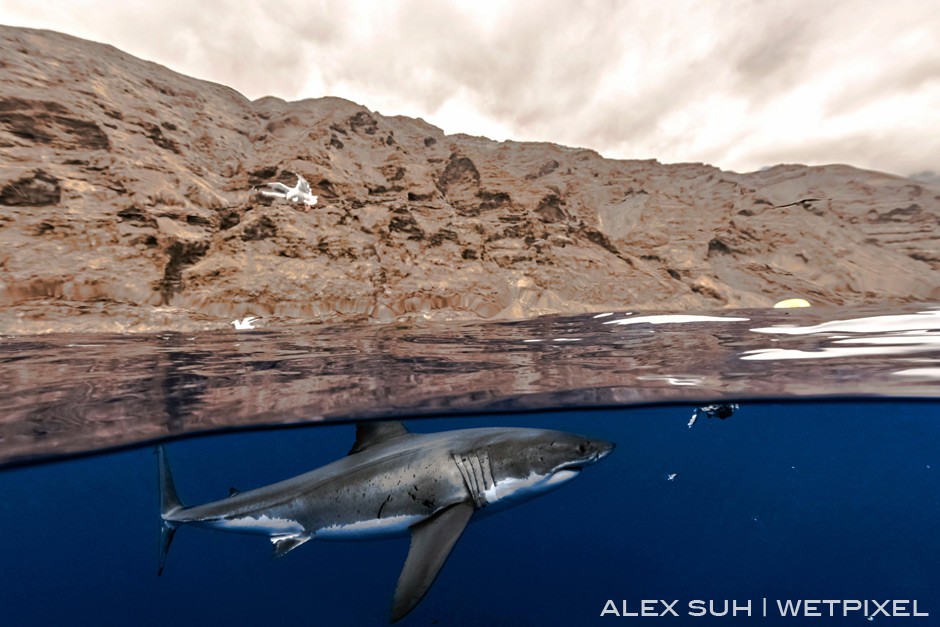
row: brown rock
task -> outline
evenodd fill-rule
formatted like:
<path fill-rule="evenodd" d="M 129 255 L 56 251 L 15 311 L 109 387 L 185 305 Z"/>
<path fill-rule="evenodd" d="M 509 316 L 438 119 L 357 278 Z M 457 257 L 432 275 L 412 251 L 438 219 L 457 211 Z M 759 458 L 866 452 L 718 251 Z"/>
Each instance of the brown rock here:
<path fill-rule="evenodd" d="M 940 298 L 940 187 L 841 165 L 818 167 L 787 165 L 742 175 L 704 165 L 608 160 L 589 150 L 445 134 L 421 120 L 384 116 L 337 97 L 288 103 L 272 97 L 249 101 L 230 88 L 186 77 L 106 46 L 47 31 L 0 27 L 2 93 L 0 102 L 0 306 L 0 333 L 25 333 L 58 330 L 124 330 L 217 328 L 244 314 L 326 320 L 504 318 L 617 309 L 678 310 L 765 306 L 794 295 L 818 304 L 897 303 Z M 293 185 L 297 173 L 307 178 L 321 202 L 314 208 L 300 208 L 258 196 L 256 186 L 275 179 Z"/>

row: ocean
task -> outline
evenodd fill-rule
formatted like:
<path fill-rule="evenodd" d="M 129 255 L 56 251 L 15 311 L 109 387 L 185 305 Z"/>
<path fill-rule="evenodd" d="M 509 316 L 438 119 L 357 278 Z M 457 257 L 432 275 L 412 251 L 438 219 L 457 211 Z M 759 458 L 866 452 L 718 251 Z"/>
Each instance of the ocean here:
<path fill-rule="evenodd" d="M 353 421 L 399 419 L 415 434 L 483 427 L 526 427 L 579 433 L 617 443 L 614 452 L 559 488 L 489 516 L 474 515 L 426 597 L 400 625 L 569 625 L 663 621 L 669 624 L 865 624 L 889 620 L 930 626 L 940 620 L 940 394 L 938 309 L 922 307 L 893 311 L 715 312 L 694 318 L 621 312 L 510 323 L 425 327 L 320 327 L 195 334 L 10 337 L 0 339 L 0 531 L 0 619 L 3 625 L 386 625 L 393 592 L 409 547 L 408 537 L 354 542 L 312 541 L 276 560 L 265 537 L 181 526 L 158 578 L 160 517 L 156 443 L 166 450 L 182 503 L 196 505 L 284 480 L 345 457 L 356 438 Z M 696 409 L 713 403 L 739 405 L 724 419 Z"/>

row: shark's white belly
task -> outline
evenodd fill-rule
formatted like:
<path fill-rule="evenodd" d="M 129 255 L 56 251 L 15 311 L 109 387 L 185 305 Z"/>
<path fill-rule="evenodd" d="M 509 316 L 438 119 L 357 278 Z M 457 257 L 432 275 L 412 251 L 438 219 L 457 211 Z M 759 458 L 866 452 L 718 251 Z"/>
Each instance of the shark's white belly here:
<path fill-rule="evenodd" d="M 355 540 L 408 534 L 410 526 L 422 520 L 425 516 L 415 515 L 402 515 L 375 519 L 370 519 L 342 524 L 334 524 L 316 530 L 313 536 L 319 539 L 330 540 Z M 199 522 L 200 525 L 214 529 L 240 533 L 264 535 L 274 537 L 303 535 L 307 533 L 300 523 L 293 520 L 259 515 L 228 518 Z"/>
<path fill-rule="evenodd" d="M 282 518 L 272 517 L 263 514 L 259 516 L 244 516 L 204 521 L 198 524 L 206 527 L 233 532 L 275 536 L 293 535 L 303 533 L 303 527 L 296 521 Z"/>
<path fill-rule="evenodd" d="M 316 530 L 314 537 L 318 539 L 333 540 L 350 540 L 374 538 L 407 534 L 410 527 L 424 518 L 424 515 L 400 515 L 327 526 Z"/>

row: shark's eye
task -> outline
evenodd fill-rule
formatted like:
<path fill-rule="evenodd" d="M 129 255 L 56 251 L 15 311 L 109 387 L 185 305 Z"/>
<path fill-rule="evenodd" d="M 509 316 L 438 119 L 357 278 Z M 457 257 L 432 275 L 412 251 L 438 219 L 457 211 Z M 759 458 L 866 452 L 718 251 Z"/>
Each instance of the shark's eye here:
<path fill-rule="evenodd" d="M 583 443 L 579 445 L 578 449 L 581 454 L 585 453 L 587 447 Z"/>

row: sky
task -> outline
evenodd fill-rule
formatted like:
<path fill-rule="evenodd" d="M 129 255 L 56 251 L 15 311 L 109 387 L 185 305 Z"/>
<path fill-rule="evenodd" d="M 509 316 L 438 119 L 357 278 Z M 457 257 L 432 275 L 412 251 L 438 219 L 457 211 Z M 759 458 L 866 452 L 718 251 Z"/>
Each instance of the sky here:
<path fill-rule="evenodd" d="M 420 117 L 450 133 L 481 135 L 497 140 L 542 141 L 595 149 L 606 157 L 708 163 L 742 173 L 778 163 L 843 163 L 904 175 L 940 169 L 940 11 L 935 0 L 620 0 L 459 1 L 433 0 L 268 0 L 261 2 L 210 0 L 43 0 L 0 0 L 0 23 L 54 30 L 105 43 L 187 75 L 229 85 L 253 100 L 269 94 L 289 100 L 336 95 L 384 114 Z"/>

